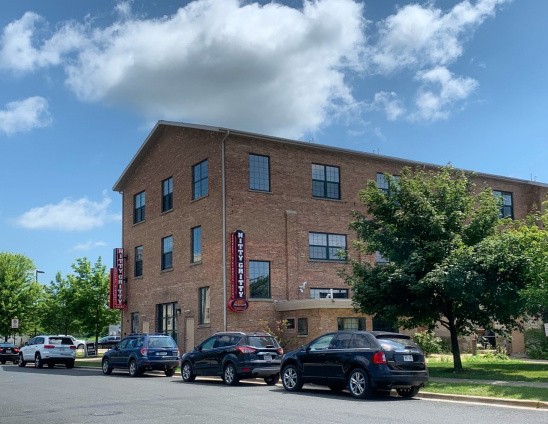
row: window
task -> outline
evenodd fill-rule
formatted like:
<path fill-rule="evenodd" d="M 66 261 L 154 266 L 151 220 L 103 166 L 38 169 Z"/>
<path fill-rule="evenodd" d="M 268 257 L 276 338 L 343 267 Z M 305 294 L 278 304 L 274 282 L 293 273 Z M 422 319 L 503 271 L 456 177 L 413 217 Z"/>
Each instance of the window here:
<path fill-rule="evenodd" d="M 210 324 L 210 287 L 200 287 L 199 290 L 199 325 Z"/>
<path fill-rule="evenodd" d="M 162 182 L 162 213 L 173 209 L 173 178 L 171 177 Z"/>
<path fill-rule="evenodd" d="M 132 312 L 131 315 L 131 332 L 134 333 L 139 333 L 140 317 L 140 316 L 139 312 Z"/>
<path fill-rule="evenodd" d="M 390 184 L 390 182 L 386 175 L 382 173 L 378 173 L 377 172 L 376 177 L 377 188 L 383 191 L 385 194 L 390 195 L 391 191 Z M 396 187 L 398 185 L 400 178 L 399 176 L 391 176 L 392 178 L 392 189 Z"/>
<path fill-rule="evenodd" d="M 161 268 L 162 270 L 171 269 L 173 264 L 172 265 L 173 245 L 173 236 L 169 236 L 162 239 L 162 247 Z"/>
<path fill-rule="evenodd" d="M 135 254 L 134 273 L 134 277 L 138 277 L 142 276 L 143 272 L 143 246 L 137 246 L 135 249 Z"/>
<path fill-rule="evenodd" d="M 269 192 L 270 190 L 270 174 L 269 157 L 251 154 L 249 156 L 249 171 L 250 189 L 253 190 Z"/>
<path fill-rule="evenodd" d="M 266 261 L 249 261 L 249 276 L 250 298 L 261 298 L 266 299 L 271 297 L 270 288 L 270 262 Z"/>
<path fill-rule="evenodd" d="M 315 164 L 312 164 L 312 193 L 314 197 L 332 199 L 340 199 L 340 186 L 339 167 Z"/>
<path fill-rule="evenodd" d="M 349 298 L 349 289 L 341 289 L 331 288 L 333 289 L 325 288 L 310 288 L 310 298 L 314 299 L 329 298 Z"/>
<path fill-rule="evenodd" d="M 298 318 L 298 334 L 299 336 L 303 336 L 308 335 L 308 319 L 306 318 Z"/>
<path fill-rule="evenodd" d="M 377 251 L 376 253 L 375 251 L 375 260 L 376 264 L 381 265 L 385 265 L 389 263 L 389 261 L 385 258 L 383 257 L 381 253 Z"/>
<path fill-rule="evenodd" d="M 365 319 L 363 318 L 337 318 L 337 322 L 338 328 L 339 331 L 348 330 L 365 330 Z"/>
<path fill-rule="evenodd" d="M 289 330 L 294 330 L 295 328 L 295 319 L 293 318 L 289 318 L 285 320 L 286 322 L 286 329 Z"/>
<path fill-rule="evenodd" d="M 192 170 L 193 178 L 193 190 L 192 199 L 194 200 L 206 196 L 208 193 L 208 162 L 209 161 L 205 160 L 193 166 Z"/>
<path fill-rule="evenodd" d="M 493 192 L 494 196 L 500 199 L 501 205 L 499 215 L 500 218 L 509 218 L 514 219 L 513 212 L 513 197 L 512 193 L 495 190 Z"/>
<path fill-rule="evenodd" d="M 157 304 L 157 332 L 161 334 L 165 334 L 170 335 L 177 342 L 176 316 L 175 318 L 176 308 L 176 304 L 174 301 L 173 303 Z"/>
<path fill-rule="evenodd" d="M 201 226 L 198 226 L 191 229 L 191 263 L 196 263 L 202 261 L 202 233 Z"/>
<path fill-rule="evenodd" d="M 134 196 L 134 210 L 133 223 L 135 224 L 144 221 L 145 217 L 145 193 L 144 191 L 139 193 Z"/>
<path fill-rule="evenodd" d="M 397 329 L 394 323 L 374 316 L 373 321 L 373 331 L 382 331 L 393 332 L 397 332 Z"/>
<path fill-rule="evenodd" d="M 310 259 L 340 261 L 345 261 L 346 243 L 346 235 L 319 233 L 311 233 L 309 235 L 309 255 Z"/>

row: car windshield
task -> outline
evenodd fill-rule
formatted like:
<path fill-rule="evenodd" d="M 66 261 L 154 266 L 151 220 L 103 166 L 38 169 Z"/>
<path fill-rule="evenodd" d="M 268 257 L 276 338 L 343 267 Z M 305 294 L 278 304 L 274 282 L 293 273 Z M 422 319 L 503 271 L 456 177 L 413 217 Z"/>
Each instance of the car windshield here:
<path fill-rule="evenodd" d="M 250 336 L 248 337 L 249 341 L 249 344 L 254 347 L 261 348 L 278 348 L 279 346 L 278 342 L 277 341 L 274 337 L 270 336 Z"/>
<path fill-rule="evenodd" d="M 0 347 L 15 347 L 15 344 L 11 343 L 0 343 Z"/>
<path fill-rule="evenodd" d="M 149 348 L 176 348 L 177 346 L 174 340 L 170 337 L 150 337 L 148 345 Z"/>
<path fill-rule="evenodd" d="M 402 350 L 412 348 L 417 348 L 417 346 L 410 338 L 406 337 L 398 337 L 384 336 L 382 337 L 378 337 L 380 343 L 385 350 Z"/>

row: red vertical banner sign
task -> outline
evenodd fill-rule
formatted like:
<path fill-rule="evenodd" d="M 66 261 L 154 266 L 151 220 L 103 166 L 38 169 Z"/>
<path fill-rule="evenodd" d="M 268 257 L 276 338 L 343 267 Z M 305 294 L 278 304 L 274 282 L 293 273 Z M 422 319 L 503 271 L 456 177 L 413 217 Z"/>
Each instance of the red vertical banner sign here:
<path fill-rule="evenodd" d="M 125 306 L 124 299 L 124 250 L 121 248 L 115 248 L 114 251 L 114 268 L 111 268 L 111 273 L 110 298 L 111 302 L 110 305 L 111 309 L 124 309 Z"/>
<path fill-rule="evenodd" d="M 238 230 L 231 235 L 231 298 L 228 303 L 229 309 L 234 312 L 242 312 L 248 309 L 249 304 L 246 298 L 246 280 L 245 257 L 245 232 Z"/>

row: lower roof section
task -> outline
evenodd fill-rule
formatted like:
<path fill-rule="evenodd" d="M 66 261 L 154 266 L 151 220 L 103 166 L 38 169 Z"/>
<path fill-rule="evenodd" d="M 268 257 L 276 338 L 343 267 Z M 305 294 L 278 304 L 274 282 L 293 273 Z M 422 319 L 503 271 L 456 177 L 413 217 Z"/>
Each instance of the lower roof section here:
<path fill-rule="evenodd" d="M 322 298 L 320 299 L 305 299 L 301 300 L 279 301 L 275 301 L 274 304 L 275 310 L 278 312 L 312 309 L 354 309 L 352 305 L 352 299 L 340 299 Z"/>

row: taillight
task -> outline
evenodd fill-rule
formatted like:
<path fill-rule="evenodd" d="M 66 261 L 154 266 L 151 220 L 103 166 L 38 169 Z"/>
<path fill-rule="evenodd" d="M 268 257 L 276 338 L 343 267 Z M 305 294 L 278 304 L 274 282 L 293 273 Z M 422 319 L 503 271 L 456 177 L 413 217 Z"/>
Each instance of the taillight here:
<path fill-rule="evenodd" d="M 19 351 L 19 349 L 17 348 L 15 348 L 13 349 L 14 353 L 18 353 Z"/>
<path fill-rule="evenodd" d="M 147 356 L 148 352 L 148 349 L 146 348 L 142 348 L 141 347 L 140 352 L 142 356 Z"/>
<path fill-rule="evenodd" d="M 237 348 L 241 353 L 248 354 L 256 353 L 257 351 L 258 350 L 249 346 L 238 346 Z"/>
<path fill-rule="evenodd" d="M 376 352 L 373 356 L 373 364 L 385 364 L 387 363 L 385 353 L 383 352 Z"/>
<path fill-rule="evenodd" d="M 282 356 L 284 352 L 283 349 L 284 348 L 279 348 L 278 347 L 277 352 L 280 356 Z"/>
<path fill-rule="evenodd" d="M 55 345 L 44 345 L 44 349 L 54 349 L 55 347 Z"/>
<path fill-rule="evenodd" d="M 78 348 L 74 345 L 71 345 L 70 348 L 71 350 L 75 350 Z"/>

